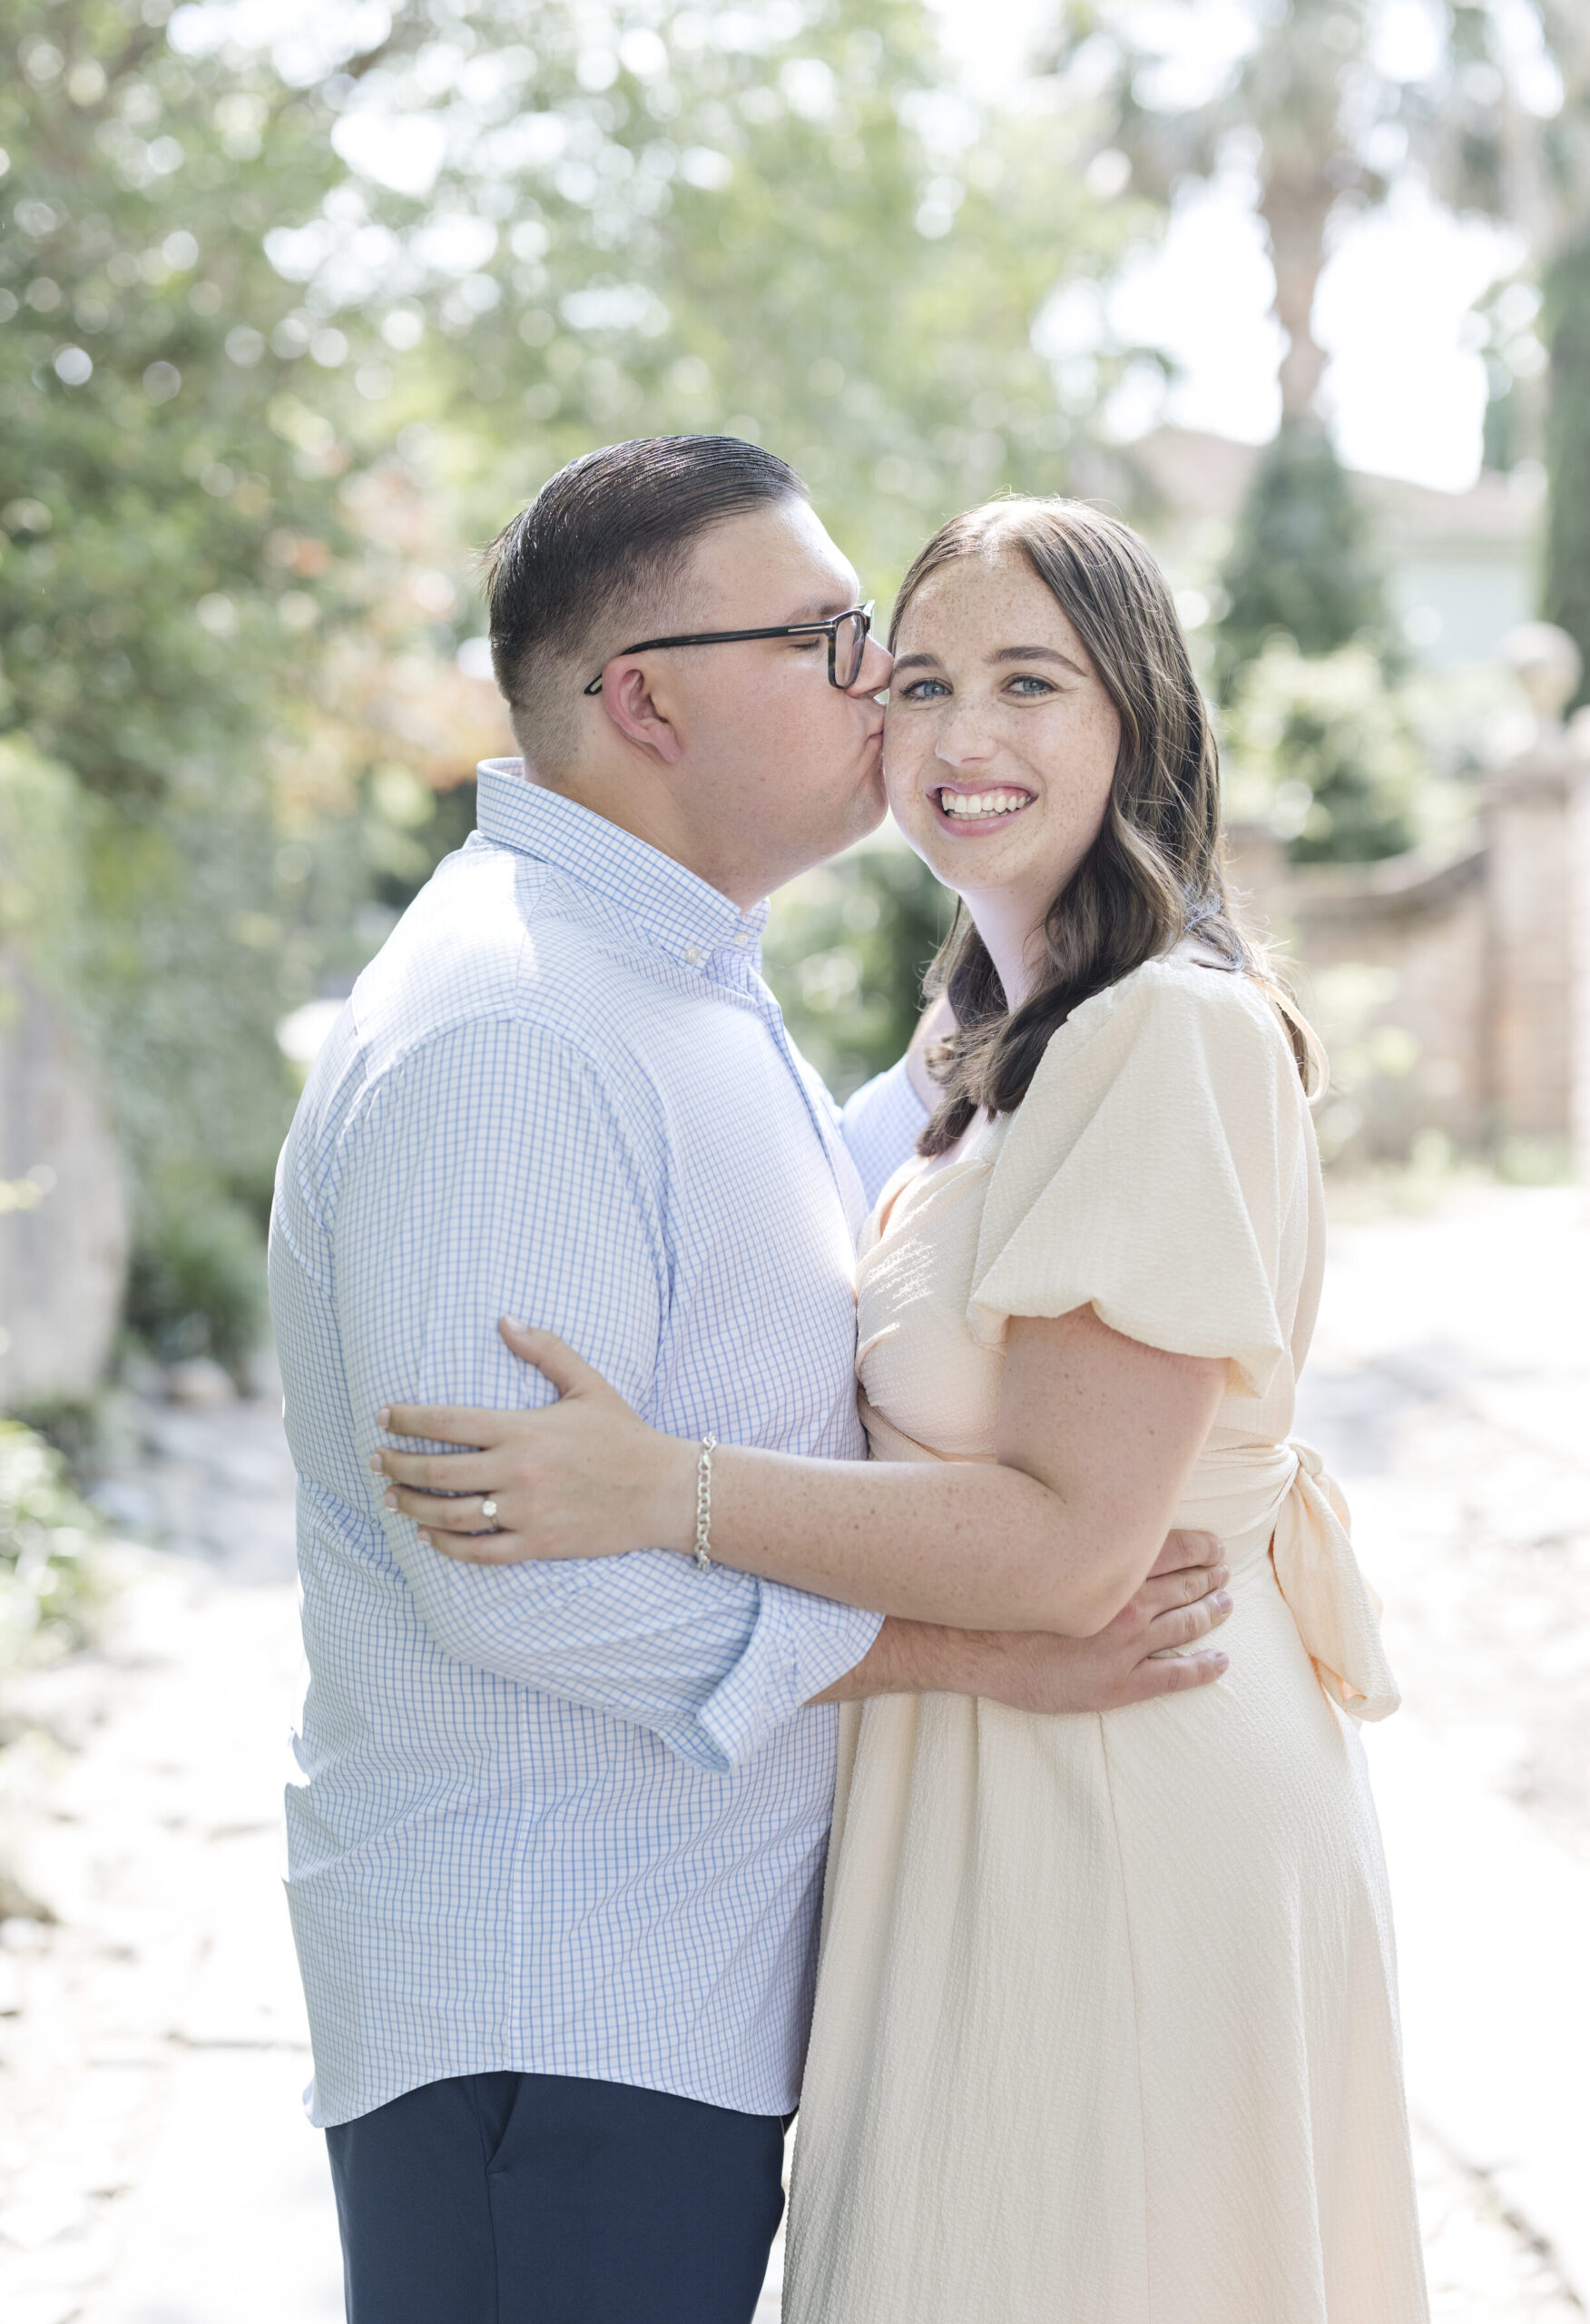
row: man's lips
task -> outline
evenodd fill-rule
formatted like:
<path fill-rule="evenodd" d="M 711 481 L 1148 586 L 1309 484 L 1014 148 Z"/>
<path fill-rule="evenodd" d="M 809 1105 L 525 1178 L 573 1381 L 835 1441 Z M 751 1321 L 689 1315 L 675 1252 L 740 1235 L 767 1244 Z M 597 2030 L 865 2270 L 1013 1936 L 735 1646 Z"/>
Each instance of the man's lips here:
<path fill-rule="evenodd" d="M 1034 803 L 1035 795 L 1019 785 L 993 783 L 979 784 L 945 783 L 934 787 L 928 794 L 937 824 L 960 837 L 980 836 L 1007 825 Z"/>

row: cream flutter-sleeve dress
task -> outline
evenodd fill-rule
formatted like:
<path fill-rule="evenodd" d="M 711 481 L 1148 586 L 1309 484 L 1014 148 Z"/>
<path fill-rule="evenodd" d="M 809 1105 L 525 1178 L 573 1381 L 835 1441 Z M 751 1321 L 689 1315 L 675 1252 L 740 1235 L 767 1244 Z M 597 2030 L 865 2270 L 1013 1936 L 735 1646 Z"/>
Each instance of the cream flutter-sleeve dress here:
<path fill-rule="evenodd" d="M 859 1377 L 875 1458 L 992 1460 L 1007 1319 L 1093 1307 L 1112 1328 L 1155 1347 L 1227 1361 L 1228 1388 L 1174 1521 L 1219 1534 L 1232 1571 L 1229 1674 L 1212 1687 L 1103 1715 L 1044 1717 L 955 1695 L 878 1699 L 846 1709 L 814 2028 L 800 2108 L 784 2311 L 788 2324 L 1417 2324 L 1427 2313 L 1399 2057 L 1392 1934 L 1381 1849 L 1355 1718 L 1384 1716 L 1398 1700 L 1337 1494 L 1289 1431 L 1322 1273 L 1322 1192 L 1309 1110 L 1285 1033 L 1262 992 L 1183 947 L 1086 1001 L 1052 1039 L 1024 1103 L 946 1167 L 912 1166 L 887 1188 L 859 1260 Z"/>

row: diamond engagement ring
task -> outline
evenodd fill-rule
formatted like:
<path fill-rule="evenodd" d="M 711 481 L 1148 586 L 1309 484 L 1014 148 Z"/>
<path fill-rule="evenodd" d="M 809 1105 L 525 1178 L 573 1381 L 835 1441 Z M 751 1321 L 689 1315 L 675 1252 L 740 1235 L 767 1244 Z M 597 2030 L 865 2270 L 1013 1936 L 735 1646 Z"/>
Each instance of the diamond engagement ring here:
<path fill-rule="evenodd" d="M 489 1521 L 495 1521 L 497 1514 L 497 1504 L 495 1499 L 483 1499 L 481 1505 L 481 1514 Z"/>

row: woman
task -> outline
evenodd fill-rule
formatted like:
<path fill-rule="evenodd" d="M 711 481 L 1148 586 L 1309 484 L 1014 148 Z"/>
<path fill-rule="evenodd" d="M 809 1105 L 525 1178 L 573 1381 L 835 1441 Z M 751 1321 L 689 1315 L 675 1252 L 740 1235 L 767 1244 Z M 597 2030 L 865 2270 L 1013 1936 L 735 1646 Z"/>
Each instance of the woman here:
<path fill-rule="evenodd" d="M 1391 1936 L 1380 1846 L 1351 1713 L 1383 1717 L 1397 1699 L 1333 1492 L 1287 1434 L 1320 1284 L 1323 1206 L 1306 1097 L 1312 1047 L 1227 911 L 1218 861 L 1217 753 L 1162 576 L 1129 530 L 1075 503 L 1006 501 L 954 520 L 924 549 L 900 591 L 884 760 L 891 808 L 905 836 L 964 902 L 943 968 L 957 1029 L 935 1060 L 943 1090 L 915 1162 L 886 1188 L 859 1259 L 859 1374 L 874 1461 L 861 1468 L 723 1447 L 709 1464 L 712 1555 L 849 1602 L 957 1626 L 1095 1630 L 1132 1596 L 1172 1524 L 1218 1533 L 1232 1569 L 1231 1673 L 1221 1684 L 1097 1718 L 1044 1718 L 958 1697 L 888 1698 L 846 1709 L 814 2031 L 802 2102 L 785 2317 L 799 2324 L 1413 2324 L 1426 2310 L 1399 2060 Z M 521 1333 L 510 1341 L 566 1392 L 552 1409 L 468 1422 L 459 1489 L 485 1494 L 519 1556 L 696 1544 L 702 1449 L 655 1435 L 557 1342 Z M 483 1553 L 466 1534 L 435 1532 L 436 1499 L 406 1492 L 407 1457 L 386 1456 L 398 1500 L 456 1555 Z M 436 1435 L 435 1413 L 393 1410 L 398 1432 Z"/>

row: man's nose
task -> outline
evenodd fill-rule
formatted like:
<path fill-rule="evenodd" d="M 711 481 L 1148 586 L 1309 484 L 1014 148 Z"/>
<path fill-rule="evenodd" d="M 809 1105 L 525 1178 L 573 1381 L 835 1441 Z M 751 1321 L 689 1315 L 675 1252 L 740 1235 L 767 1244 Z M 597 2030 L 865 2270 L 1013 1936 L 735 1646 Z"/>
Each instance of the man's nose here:
<path fill-rule="evenodd" d="M 881 641 L 869 635 L 865 646 L 861 665 L 855 683 L 848 691 L 854 694 L 866 695 L 880 693 L 888 687 L 893 665 L 893 655 Z"/>

